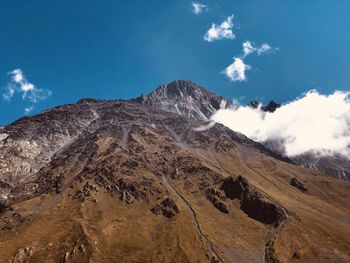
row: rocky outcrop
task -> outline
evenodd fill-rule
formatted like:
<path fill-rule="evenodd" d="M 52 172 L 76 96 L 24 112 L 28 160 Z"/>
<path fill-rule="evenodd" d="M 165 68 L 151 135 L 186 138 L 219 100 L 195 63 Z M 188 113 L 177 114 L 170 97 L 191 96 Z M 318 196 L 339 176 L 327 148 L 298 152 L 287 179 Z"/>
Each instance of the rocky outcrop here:
<path fill-rule="evenodd" d="M 97 117 L 97 113 L 93 109 L 87 102 L 83 104 L 76 104 L 60 106 L 32 117 L 24 117 L 3 128 L 0 137 L 0 180 L 16 184 L 19 179 L 23 179 L 33 174 L 39 170 L 53 159 L 56 153 L 72 142 L 82 134 Z"/>
<path fill-rule="evenodd" d="M 12 261 L 9 262 L 11 263 L 23 263 L 28 262 L 29 258 L 33 255 L 33 249 L 29 247 L 25 247 L 27 248 L 20 249 L 17 251 Z"/>
<path fill-rule="evenodd" d="M 91 192 L 98 192 L 99 188 L 96 186 L 88 182 L 86 182 L 82 188 L 82 189 L 76 191 L 74 198 L 80 200 L 80 201 L 84 201 L 87 197 L 91 196 Z"/>
<path fill-rule="evenodd" d="M 329 155 L 323 155 L 319 156 L 319 155 L 312 152 L 303 154 L 292 157 L 295 163 L 304 167 L 312 169 L 317 170 L 324 173 L 329 176 L 343 180 L 350 181 L 350 161 L 348 156 L 343 155 L 339 154 Z"/>
<path fill-rule="evenodd" d="M 7 209 L 7 206 L 1 203 L 0 204 L 0 214 Z"/>
<path fill-rule="evenodd" d="M 123 201 L 127 202 L 128 204 L 132 203 L 134 199 L 141 201 L 149 202 L 150 195 L 150 191 L 147 191 L 147 187 L 144 187 L 148 184 L 145 181 L 141 182 L 134 182 L 136 181 L 127 180 L 120 178 L 117 182 L 117 189 L 119 188 L 120 195 L 120 199 Z"/>
<path fill-rule="evenodd" d="M 276 111 L 281 105 L 282 104 L 279 104 L 272 100 L 273 101 L 270 101 L 267 105 L 262 107 L 262 109 L 263 111 L 272 113 Z"/>
<path fill-rule="evenodd" d="M 239 199 L 241 204 L 240 206 L 241 210 L 245 212 L 248 216 L 265 224 L 273 225 L 277 225 L 287 218 L 287 214 L 284 208 L 263 196 L 258 190 L 251 186 L 249 182 L 244 178 L 244 177 L 240 176 L 236 179 L 230 177 L 226 178 L 221 187 L 221 188 L 225 193 L 226 197 L 232 199 Z"/>
<path fill-rule="evenodd" d="M 276 111 L 281 105 L 272 100 L 267 105 L 263 105 L 257 101 L 255 100 L 253 101 L 251 101 L 248 105 L 253 108 L 255 109 L 260 107 L 261 110 L 265 112 L 269 112 L 272 113 Z"/>
<path fill-rule="evenodd" d="M 164 110 L 178 114 L 183 116 L 201 120 L 209 120 L 214 113 L 221 108 L 226 108 L 231 105 L 224 97 L 216 95 L 199 86 L 191 81 L 180 80 L 159 86 L 155 91 L 146 95 L 142 95 L 134 99 L 133 100 L 139 103 L 156 106 Z"/>
<path fill-rule="evenodd" d="M 225 193 L 219 189 L 215 188 L 208 188 L 206 194 L 206 195 L 208 199 L 214 206 L 216 208 L 223 213 L 229 213 L 228 207 L 226 201 Z"/>
<path fill-rule="evenodd" d="M 74 262 L 80 262 L 79 259 L 81 259 L 85 257 L 87 253 L 87 250 L 84 244 L 76 244 L 71 250 L 71 251 L 66 252 L 61 258 L 60 263 L 65 263 L 73 261 Z M 84 261 L 85 263 L 85 260 Z"/>
<path fill-rule="evenodd" d="M 290 185 L 300 190 L 301 192 L 305 193 L 309 190 L 296 178 L 292 178 L 290 182 Z"/>
<path fill-rule="evenodd" d="M 174 216 L 178 213 L 180 212 L 180 211 L 174 200 L 168 197 L 167 198 L 163 200 L 163 201 L 152 208 L 151 210 L 154 214 L 158 215 L 162 215 L 168 218 L 170 218 Z"/>

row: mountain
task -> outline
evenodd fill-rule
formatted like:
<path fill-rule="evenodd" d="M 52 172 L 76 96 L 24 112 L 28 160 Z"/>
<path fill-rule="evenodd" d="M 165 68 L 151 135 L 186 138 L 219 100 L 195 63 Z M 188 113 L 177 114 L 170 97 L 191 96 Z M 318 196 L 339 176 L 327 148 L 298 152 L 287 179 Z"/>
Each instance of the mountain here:
<path fill-rule="evenodd" d="M 320 156 L 314 153 L 305 153 L 307 154 L 298 155 L 292 158 L 294 162 L 305 167 L 323 172 L 327 175 L 340 179 L 350 181 L 350 162 L 349 158 L 339 154 Z"/>
<path fill-rule="evenodd" d="M 350 262 L 350 183 L 325 176 L 319 172 L 298 166 L 260 144 L 219 124 L 212 124 L 200 118 L 189 118 L 164 110 L 160 107 L 133 101 L 83 99 L 74 104 L 60 106 L 31 117 L 25 117 L 1 129 L 0 154 L 0 262 L 217 262 Z"/>
<path fill-rule="evenodd" d="M 185 117 L 207 121 L 217 110 L 227 108 L 233 105 L 229 101 L 229 100 L 221 96 L 216 95 L 210 92 L 191 81 L 182 80 L 178 80 L 170 83 L 161 85 L 154 91 L 146 95 L 142 95 L 132 100 L 141 104 L 151 105 L 157 107 L 166 111 L 176 113 Z M 315 153 L 310 152 L 305 154 L 300 155 L 289 158 L 290 161 L 308 168 L 317 170 L 336 178 L 350 181 L 350 161 L 347 157 L 338 155 L 324 156 L 320 156 Z M 260 107 L 263 112 L 273 113 L 282 105 L 272 100 L 267 105 L 263 105 L 259 102 L 255 100 L 247 104 L 253 108 Z M 269 140 L 262 143 L 272 151 L 286 158 L 283 146 L 279 141 L 273 141 Z"/>
<path fill-rule="evenodd" d="M 228 108 L 231 104 L 228 100 L 221 96 L 216 95 L 199 86 L 191 81 L 178 80 L 172 82 L 169 84 L 164 84 L 160 86 L 154 91 L 146 95 L 142 95 L 133 100 L 139 103 L 155 106 L 167 111 L 179 114 L 186 117 L 204 120 L 209 120 L 214 113 L 221 108 Z"/>

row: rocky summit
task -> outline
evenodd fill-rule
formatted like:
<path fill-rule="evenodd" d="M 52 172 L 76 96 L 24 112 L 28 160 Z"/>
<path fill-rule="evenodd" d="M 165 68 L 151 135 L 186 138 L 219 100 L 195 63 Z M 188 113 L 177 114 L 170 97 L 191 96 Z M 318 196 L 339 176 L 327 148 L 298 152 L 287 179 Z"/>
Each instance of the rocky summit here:
<path fill-rule="evenodd" d="M 209 120 L 212 115 L 218 110 L 222 108 L 228 108 L 231 104 L 228 100 L 221 96 L 216 95 L 208 91 L 207 90 L 191 81 L 180 80 L 159 86 L 156 90 L 146 95 L 142 95 L 134 99 L 133 100 L 139 103 L 155 106 L 164 110 L 178 114 L 186 117 L 203 120 Z"/>
<path fill-rule="evenodd" d="M 219 124 L 210 124 L 207 120 L 213 112 L 228 105 L 227 100 L 211 93 L 191 82 L 177 81 L 159 87 L 156 91 L 129 101 L 83 99 L 74 104 L 60 106 L 31 117 L 24 117 L 0 130 L 0 262 L 185 262 L 350 262 L 350 183 L 329 177 L 318 171 L 303 167 L 258 143 Z"/>

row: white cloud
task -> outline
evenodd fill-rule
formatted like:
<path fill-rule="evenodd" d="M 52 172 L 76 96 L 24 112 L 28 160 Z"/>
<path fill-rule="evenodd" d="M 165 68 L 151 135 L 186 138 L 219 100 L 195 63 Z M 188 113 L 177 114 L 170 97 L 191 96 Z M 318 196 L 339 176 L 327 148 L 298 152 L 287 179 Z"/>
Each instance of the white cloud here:
<path fill-rule="evenodd" d="M 200 14 L 205 11 L 208 11 L 208 6 L 200 3 L 198 2 L 192 2 L 192 12 L 197 15 Z"/>
<path fill-rule="evenodd" d="M 262 55 L 262 54 L 271 52 L 273 50 L 271 46 L 269 44 L 265 43 L 261 45 L 260 48 L 257 49 L 257 53 L 258 55 Z"/>
<path fill-rule="evenodd" d="M 32 104 L 31 106 L 25 108 L 24 111 L 25 115 L 27 115 L 32 112 L 35 108 Z"/>
<path fill-rule="evenodd" d="M 12 71 L 7 74 L 11 76 L 11 81 L 7 85 L 3 94 L 3 98 L 8 101 L 12 101 L 11 100 L 16 93 L 20 94 L 21 95 L 23 100 L 28 100 L 33 103 L 37 103 L 38 102 L 46 99 L 51 96 L 52 92 L 50 90 L 46 90 L 35 87 L 35 85 L 29 82 L 24 75 L 22 70 L 20 69 L 16 69 Z"/>
<path fill-rule="evenodd" d="M 277 48 L 272 48 L 269 44 L 265 43 L 260 46 L 261 47 L 256 47 L 253 42 L 249 41 L 246 41 L 242 43 L 242 55 L 233 58 L 234 62 L 227 67 L 226 68 L 223 73 L 225 73 L 228 78 L 232 81 L 244 81 L 246 80 L 246 76 L 245 72 L 250 69 L 252 69 L 250 65 L 245 64 L 244 60 L 247 56 L 251 54 L 256 53 L 259 55 L 272 52 L 274 50 L 280 50 Z"/>
<path fill-rule="evenodd" d="M 350 107 L 349 92 L 337 91 L 330 95 L 324 95 L 320 94 L 315 90 L 311 90 L 300 98 L 283 105 L 273 113 L 266 113 L 258 109 L 254 109 L 248 106 L 239 106 L 234 109 L 222 109 L 213 115 L 211 119 L 226 126 L 235 131 L 241 132 L 252 139 L 260 142 L 271 141 L 281 141 L 284 145 L 285 153 L 289 156 L 294 156 L 310 152 L 326 155 L 336 154 L 335 153 L 350 157 Z"/>
<path fill-rule="evenodd" d="M 234 60 L 233 63 L 228 66 L 223 72 L 231 81 L 245 81 L 246 79 L 246 77 L 245 72 L 251 68 L 250 65 L 245 64 L 242 58 L 234 57 L 233 60 Z"/>
<path fill-rule="evenodd" d="M 204 36 L 204 40 L 210 42 L 214 41 L 215 40 L 228 39 L 232 39 L 236 38 L 232 30 L 233 26 L 233 20 L 234 16 L 232 15 L 228 17 L 227 17 L 220 25 L 212 24 L 210 29 L 208 30 Z"/>
<path fill-rule="evenodd" d="M 278 46 L 277 48 L 272 48 L 268 43 L 264 43 L 259 47 L 255 46 L 254 43 L 248 40 L 242 44 L 243 53 L 243 57 L 245 57 L 253 53 L 257 53 L 258 55 L 262 55 L 266 53 L 270 53 L 274 51 L 278 51 L 279 50 Z"/>
<path fill-rule="evenodd" d="M 254 50 L 256 49 L 250 41 L 246 41 L 242 44 L 243 48 L 243 57 L 244 57 L 256 51 Z"/>
<path fill-rule="evenodd" d="M 22 70 L 18 69 L 16 69 L 11 72 L 13 80 L 16 82 L 20 82 L 23 81 L 24 78 Z"/>

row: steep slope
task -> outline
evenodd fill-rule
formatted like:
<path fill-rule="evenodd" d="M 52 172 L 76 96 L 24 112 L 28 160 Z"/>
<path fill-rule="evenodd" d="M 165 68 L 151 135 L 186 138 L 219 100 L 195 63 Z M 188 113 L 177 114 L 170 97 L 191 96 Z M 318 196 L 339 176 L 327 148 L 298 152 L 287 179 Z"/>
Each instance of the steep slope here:
<path fill-rule="evenodd" d="M 317 172 L 296 166 L 284 161 L 261 145 L 218 124 L 211 126 L 200 120 L 186 118 L 151 106 L 125 101 L 107 101 L 83 100 L 76 104 L 64 106 L 50 110 L 36 116 L 20 120 L 4 128 L 5 138 L 2 146 L 2 165 L 15 165 L 13 175 L 2 169 L 0 189 L 7 189 L 0 207 L 0 262 L 279 262 L 348 262 L 350 246 L 350 187 L 349 183 L 328 178 Z"/>
<path fill-rule="evenodd" d="M 152 92 L 146 95 L 142 95 L 133 100 L 139 103 L 155 106 L 167 111 L 179 114 L 186 117 L 204 120 L 209 120 L 212 115 L 220 108 L 226 108 L 231 105 L 228 100 L 221 96 L 216 95 L 199 86 L 191 81 L 179 80 L 170 83 L 162 85 Z"/>
<path fill-rule="evenodd" d="M 296 163 L 305 167 L 321 171 L 322 172 L 335 178 L 350 181 L 350 162 L 349 158 L 343 155 L 337 154 L 332 155 L 328 156 L 327 155 L 323 156 L 319 156 L 313 153 L 307 153 L 293 157 L 293 159 Z"/>

